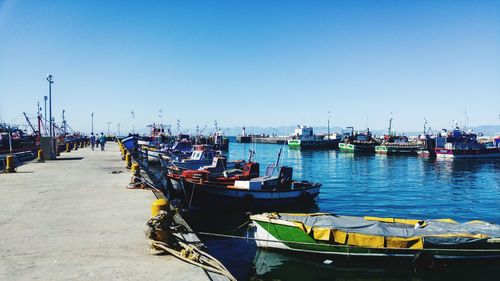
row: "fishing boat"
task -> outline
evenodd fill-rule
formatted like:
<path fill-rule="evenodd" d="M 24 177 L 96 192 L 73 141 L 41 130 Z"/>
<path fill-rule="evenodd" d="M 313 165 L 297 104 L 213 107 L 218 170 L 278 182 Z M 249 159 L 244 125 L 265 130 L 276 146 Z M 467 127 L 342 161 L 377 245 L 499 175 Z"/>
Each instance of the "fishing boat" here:
<path fill-rule="evenodd" d="M 335 135 L 333 136 L 329 134 L 327 136 L 321 135 L 314 135 L 313 128 L 308 126 L 302 125 L 298 125 L 294 132 L 294 135 L 290 137 L 287 141 L 289 148 L 304 149 L 331 149 L 338 148 L 340 140 L 340 138 Z"/>
<path fill-rule="evenodd" d="M 466 132 L 461 130 L 457 125 L 454 130 L 450 132 L 442 131 L 436 141 L 435 153 L 438 158 L 496 158 L 500 157 L 500 147 L 499 142 L 494 140 L 484 141 L 478 141 L 478 135 L 470 131 Z"/>
<path fill-rule="evenodd" d="M 399 135 L 400 136 L 392 135 L 385 135 L 383 139 L 381 144 L 375 147 L 375 152 L 379 154 L 396 155 L 404 154 L 405 155 L 417 155 L 417 151 L 422 147 L 415 142 L 410 142 L 407 136 Z"/>
<path fill-rule="evenodd" d="M 31 152 L 36 153 L 39 143 L 37 136 L 34 134 L 28 134 L 22 130 L 17 127 L 9 126 L 5 124 L 0 124 L 0 154 L 16 153 L 21 152 Z"/>
<path fill-rule="evenodd" d="M 361 153 L 375 153 L 375 147 L 380 143 L 374 139 L 369 129 L 363 132 L 354 132 L 354 127 L 348 127 L 348 129 L 351 129 L 350 133 L 344 133 L 343 141 L 339 143 L 339 147 L 340 151 L 344 152 Z"/>
<path fill-rule="evenodd" d="M 422 264 L 431 264 L 444 263 L 456 260 L 491 260 L 500 261 L 500 225 L 493 224 L 481 221 L 473 221 L 462 223 L 449 219 L 419 220 L 388 218 L 343 216 L 325 213 L 305 214 L 275 213 L 265 213 L 250 216 L 254 226 L 254 235 L 258 247 L 274 249 L 295 253 L 302 253 L 322 256 L 329 260 L 348 259 L 352 261 L 359 260 L 369 260 L 395 263 Z"/>
<path fill-rule="evenodd" d="M 375 146 L 375 152 L 379 154 L 396 155 L 416 155 L 420 147 L 416 141 L 410 142 L 408 137 L 403 135 L 396 135 L 392 130 L 392 123 L 393 119 L 392 116 L 389 120 L 388 134 L 384 136 L 380 145 Z"/>
<path fill-rule="evenodd" d="M 276 163 L 269 165 L 264 176 L 259 176 L 258 169 L 258 163 L 250 162 L 245 165 L 242 173 L 227 174 L 211 176 L 210 172 L 205 170 L 197 171 L 184 171 L 180 179 L 181 184 L 189 207 L 198 208 L 208 210 L 243 210 L 247 211 L 258 210 L 272 210 L 283 207 L 297 204 L 313 202 L 319 193 L 321 184 L 304 181 L 294 181 L 292 177 L 293 171 L 291 167 L 282 166 L 278 169 L 279 160 L 281 153 L 281 149 Z M 278 176 L 274 173 L 279 169 Z"/>

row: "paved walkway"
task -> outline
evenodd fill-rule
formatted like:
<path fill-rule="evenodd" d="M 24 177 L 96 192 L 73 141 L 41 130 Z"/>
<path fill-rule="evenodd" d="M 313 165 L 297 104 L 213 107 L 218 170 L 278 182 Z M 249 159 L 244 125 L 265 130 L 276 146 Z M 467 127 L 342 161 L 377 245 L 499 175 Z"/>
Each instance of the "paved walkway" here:
<path fill-rule="evenodd" d="M 21 166 L 16 174 L 0 174 L 0 280 L 198 280 L 209 280 L 203 270 L 180 261 L 170 256 L 152 256 L 147 253 L 147 241 L 144 235 L 145 223 L 150 214 L 150 205 L 155 198 L 150 191 L 124 189 L 130 179 L 130 174 L 124 167 L 116 144 L 108 142 L 106 151 L 92 151 L 89 147 L 62 154 L 58 160 L 41 163 L 31 163 Z M 112 174 L 114 170 L 122 173 Z"/>

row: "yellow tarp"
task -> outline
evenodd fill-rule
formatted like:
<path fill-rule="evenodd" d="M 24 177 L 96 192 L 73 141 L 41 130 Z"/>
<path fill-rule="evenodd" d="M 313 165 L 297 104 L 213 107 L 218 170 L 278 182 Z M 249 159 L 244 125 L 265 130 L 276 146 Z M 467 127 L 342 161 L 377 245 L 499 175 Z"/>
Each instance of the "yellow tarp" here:
<path fill-rule="evenodd" d="M 390 223 L 399 223 L 403 224 L 414 225 L 419 222 L 422 222 L 422 220 L 410 219 L 389 218 L 388 218 L 365 216 L 364 219 L 368 221 L 376 221 Z"/>
<path fill-rule="evenodd" d="M 293 223 L 303 231 L 308 234 L 311 232 L 311 227 L 306 226 L 306 225 L 301 222 L 297 221 L 293 221 Z"/>
<path fill-rule="evenodd" d="M 467 222 L 464 224 L 487 224 L 489 223 L 484 221 L 478 220 L 474 220 L 472 221 Z"/>
<path fill-rule="evenodd" d="M 490 236 L 482 234 L 461 233 L 460 233 L 450 233 L 446 234 L 434 235 L 429 235 L 425 237 L 441 237 L 443 238 L 458 237 L 472 238 L 481 239 L 490 238 Z"/>
<path fill-rule="evenodd" d="M 386 237 L 386 247 L 389 248 L 394 248 L 415 249 L 423 249 L 423 241 L 422 237 L 416 236 L 414 237 L 405 238 L 399 237 Z"/>
<path fill-rule="evenodd" d="M 458 224 L 458 222 L 452 219 L 448 218 L 443 218 L 445 219 L 436 219 L 435 221 L 441 222 L 445 222 L 449 223 Z"/>
<path fill-rule="evenodd" d="M 377 248 L 384 248 L 384 236 L 380 236 L 370 235 L 355 233 L 348 233 L 347 238 L 347 244 L 349 245 L 362 247 Z"/>
<path fill-rule="evenodd" d="M 331 233 L 332 229 L 328 228 L 313 227 L 313 237 L 315 240 L 326 241 L 330 241 L 332 236 Z"/>
<path fill-rule="evenodd" d="M 336 230 L 332 229 L 333 238 L 335 243 L 344 244 L 346 243 L 347 239 L 347 233 L 343 231 L 339 230 Z"/>

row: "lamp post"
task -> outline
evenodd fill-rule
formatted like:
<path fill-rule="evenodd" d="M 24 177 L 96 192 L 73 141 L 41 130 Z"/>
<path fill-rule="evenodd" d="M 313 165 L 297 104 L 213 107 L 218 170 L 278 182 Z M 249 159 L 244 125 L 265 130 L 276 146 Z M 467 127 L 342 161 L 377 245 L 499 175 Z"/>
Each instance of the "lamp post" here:
<path fill-rule="evenodd" d="M 110 134 L 110 124 L 113 123 L 109 121 L 107 122 L 106 122 L 108 126 L 107 135 L 108 137 Z"/>
<path fill-rule="evenodd" d="M 47 133 L 47 104 L 48 96 L 44 96 L 44 123 L 43 121 L 44 126 L 45 136 Z"/>
<path fill-rule="evenodd" d="M 94 114 L 92 111 L 91 116 L 91 131 L 92 135 L 94 133 L 93 126 L 93 122 Z"/>
<path fill-rule="evenodd" d="M 52 115 L 52 111 L 51 92 L 51 86 L 54 81 L 53 80 L 53 76 L 50 74 L 48 74 L 46 78 L 49 84 L 49 135 L 52 139 L 53 135 L 53 130 Z"/>

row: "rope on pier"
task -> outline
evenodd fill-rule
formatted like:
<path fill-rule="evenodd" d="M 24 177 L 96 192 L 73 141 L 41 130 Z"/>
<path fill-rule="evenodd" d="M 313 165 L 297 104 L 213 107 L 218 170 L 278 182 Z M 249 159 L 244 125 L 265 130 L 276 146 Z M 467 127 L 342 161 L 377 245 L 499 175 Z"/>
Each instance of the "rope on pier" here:
<path fill-rule="evenodd" d="M 219 274 L 226 277 L 231 281 L 236 281 L 237 279 L 229 272 L 225 266 L 214 257 L 202 250 L 194 244 L 188 244 L 179 240 L 178 236 L 172 235 L 175 233 L 182 233 L 181 229 L 182 225 L 175 225 L 173 218 L 176 213 L 175 211 L 160 211 L 156 216 L 149 219 L 147 223 L 149 228 L 146 231 L 146 235 L 149 240 L 148 252 L 151 254 L 158 255 L 168 253 L 184 261 L 199 267 L 205 270 Z"/>

